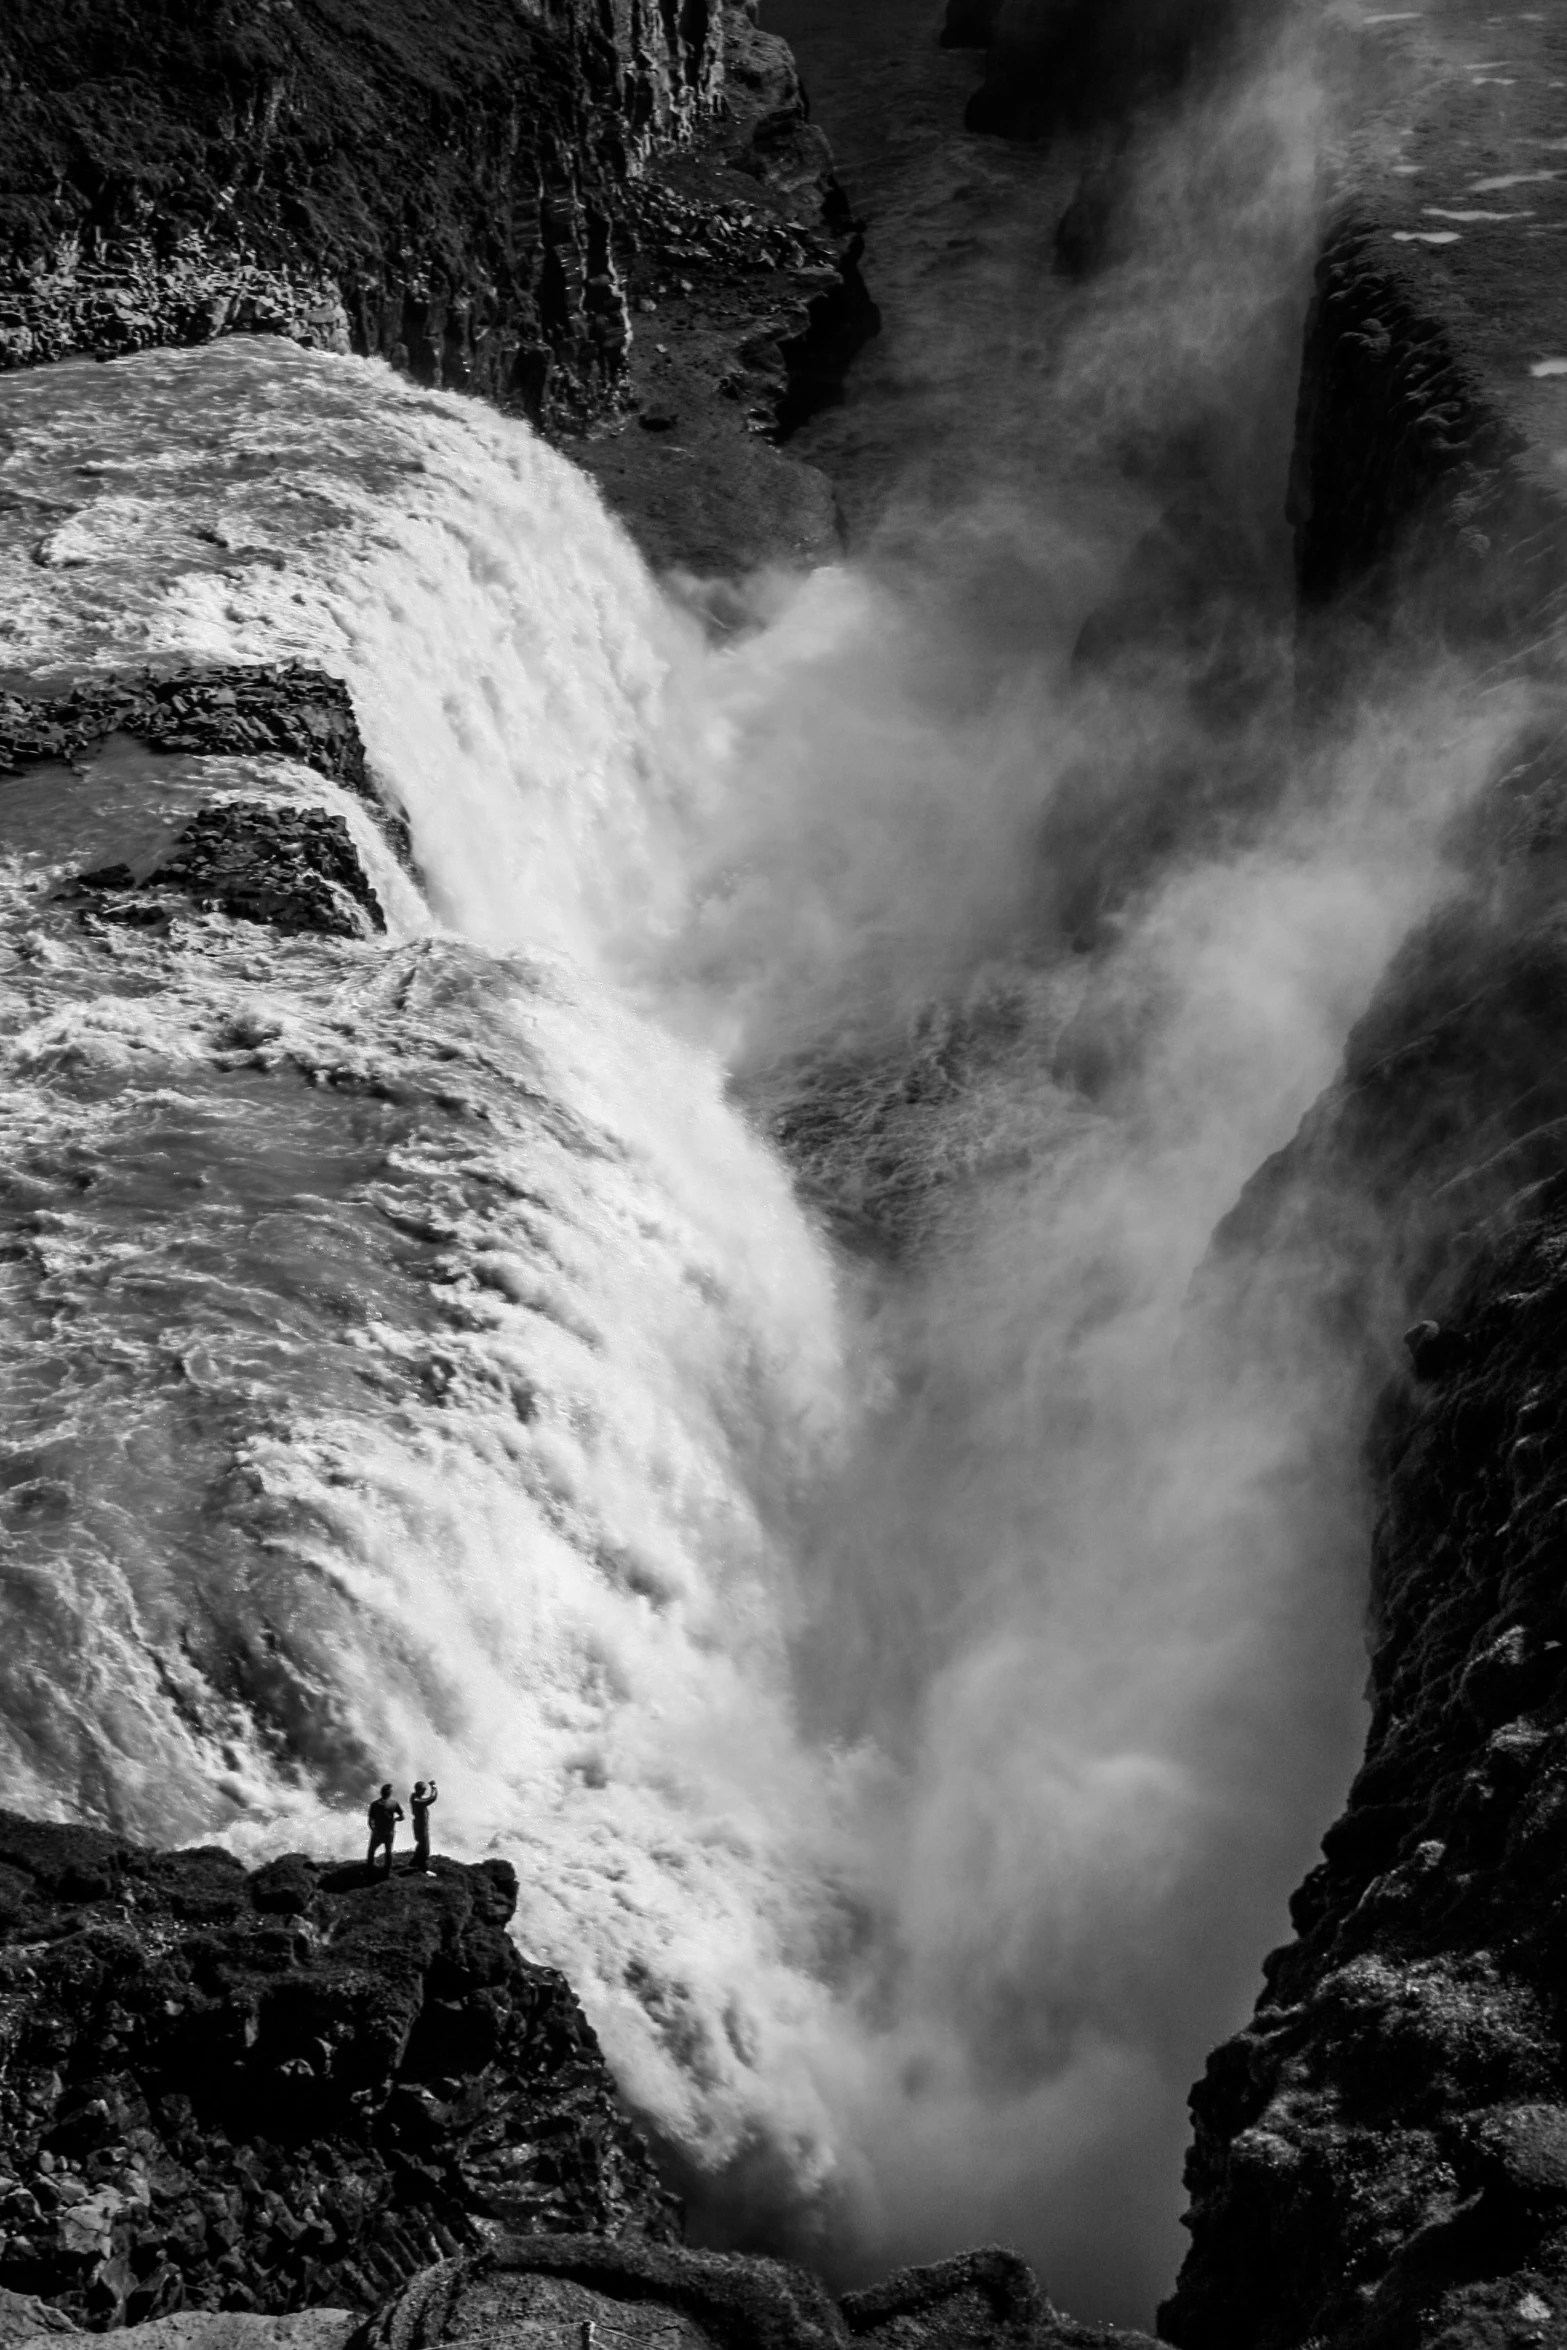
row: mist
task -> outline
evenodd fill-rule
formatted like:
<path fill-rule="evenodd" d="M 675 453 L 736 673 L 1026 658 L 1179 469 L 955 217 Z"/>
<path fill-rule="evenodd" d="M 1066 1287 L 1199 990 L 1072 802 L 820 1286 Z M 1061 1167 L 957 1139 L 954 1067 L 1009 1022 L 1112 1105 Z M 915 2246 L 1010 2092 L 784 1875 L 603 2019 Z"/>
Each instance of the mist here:
<path fill-rule="evenodd" d="M 760 2139 L 697 2202 L 718 2240 L 786 2244 L 851 2279 L 998 2236 L 1034 2257 L 1054 2297 L 1080 2313 L 1145 2324 L 1176 2267 L 1186 2092 L 1209 2047 L 1239 2022 L 1357 1757 L 1365 1539 L 1355 1367 L 1269 1343 L 1308 1303 L 1281 1286 L 1264 1318 L 1221 1265 L 1191 1294 L 1217 1222 L 1333 1075 L 1346 1036 L 1401 937 L 1454 882 L 1445 845 L 1522 713 L 1436 655 L 1367 669 L 1319 733 L 1296 696 L 1285 494 L 1299 349 L 1334 119 L 1300 10 L 1149 116 L 1116 155 L 1105 261 L 1081 288 L 1052 279 L 1046 232 L 1080 171 L 1105 168 L 1093 140 L 1055 156 L 930 148 L 916 168 L 994 198 L 991 239 L 954 284 L 933 205 L 909 274 L 863 400 L 898 396 L 902 455 L 854 412 L 822 426 L 814 450 L 862 464 L 856 556 L 798 588 L 757 583 L 751 635 L 728 653 L 710 712 L 728 779 L 684 853 L 691 913 L 635 983 L 720 1054 L 840 1242 L 862 1403 L 846 1459 L 805 1524 L 792 1676 L 804 1734 L 863 1767 L 847 1873 L 857 1924 L 835 1975 L 836 2025 L 814 2060 L 837 2151 L 824 2194 L 804 2208 Z M 968 302 L 990 325 L 981 349 L 953 352 Z"/>
<path fill-rule="evenodd" d="M 892 9 L 904 77 L 860 143 L 888 327 L 802 445 L 841 480 L 853 551 L 809 578 L 655 582 L 584 477 L 521 425 L 367 363 L 244 339 L 7 379 L 0 638 L 20 677 L 176 660 L 324 662 L 348 681 L 375 773 L 411 819 L 416 873 L 401 875 L 346 805 L 388 904 L 387 940 L 283 938 L 212 918 L 98 942 L 48 906 L 60 879 L 173 834 L 195 796 L 273 788 L 272 771 L 119 749 L 17 801 L 0 883 L 14 940 L 0 1050 L 8 1299 L 0 1742 L 16 1799 L 150 1837 L 357 1851 L 366 1781 L 438 1774 L 448 1850 L 517 1860 L 524 1948 L 566 1969 L 706 2238 L 803 2252 L 842 2282 L 987 2237 L 1014 2242 L 1075 2311 L 1144 2322 L 1175 2269 L 1186 2085 L 1242 2009 L 1354 1757 L 1364 1543 L 1351 1375 L 1278 1336 L 1307 1319 L 1282 1275 L 1262 1314 L 1208 1255 L 1214 1228 L 1323 1086 L 1397 942 L 1451 884 L 1447 840 L 1519 716 L 1511 694 L 1409 650 L 1349 677 L 1331 724 L 1309 722 L 1295 686 L 1285 471 L 1330 109 L 1301 23 L 1280 23 L 1117 139 L 1017 149 L 960 132 L 966 65 Z M 1058 272 L 1055 229 L 1087 174 L 1108 193 L 1096 268 Z"/>

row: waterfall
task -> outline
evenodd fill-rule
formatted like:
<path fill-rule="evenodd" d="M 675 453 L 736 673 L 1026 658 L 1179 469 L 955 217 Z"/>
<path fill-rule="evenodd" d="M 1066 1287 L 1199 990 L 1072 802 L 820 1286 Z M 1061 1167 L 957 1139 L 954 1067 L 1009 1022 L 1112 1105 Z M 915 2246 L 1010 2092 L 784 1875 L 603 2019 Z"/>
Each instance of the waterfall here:
<path fill-rule="evenodd" d="M 108 745 L 97 760 L 2 781 L 4 925 L 0 1752 L 11 1804 L 244 1851 L 355 1850 L 370 1787 L 435 1774 L 444 1847 L 518 1861 L 524 1947 L 569 1969 L 635 2104 L 732 2223 L 821 2232 L 845 2265 L 1006 2231 L 1048 2257 L 1096 2199 L 1125 2192 L 1095 2240 L 1131 2314 L 1168 2261 L 1171 2146 L 1191 2065 L 1322 1815 L 1321 1719 L 1352 1707 L 1353 1578 L 1316 1572 L 1337 1537 L 1278 1510 L 1305 1405 L 1202 1355 L 1174 1371 L 1184 1298 L 1215 1221 L 1321 1087 L 1391 945 L 1442 884 L 1442 823 L 1482 771 L 1501 716 L 1432 693 L 1387 705 L 1297 773 L 1277 740 L 1268 820 L 1195 837 L 1149 868 L 1093 956 L 1040 932 L 1041 819 L 1084 775 L 1131 761 L 1179 707 L 1184 680 L 1073 688 L 1059 664 L 1020 663 L 978 687 L 893 582 L 846 567 L 750 585 L 745 625 L 726 639 L 653 581 L 584 478 L 519 424 L 354 360 L 237 340 L 0 385 L 0 684 L 168 662 L 312 660 L 347 680 L 381 787 L 411 820 L 414 874 L 400 872 L 358 804 L 307 771 Z M 172 832 L 194 799 L 283 788 L 328 803 L 352 824 L 390 913 L 385 940 L 286 938 L 210 916 L 111 935 L 46 902 L 60 879 Z"/>

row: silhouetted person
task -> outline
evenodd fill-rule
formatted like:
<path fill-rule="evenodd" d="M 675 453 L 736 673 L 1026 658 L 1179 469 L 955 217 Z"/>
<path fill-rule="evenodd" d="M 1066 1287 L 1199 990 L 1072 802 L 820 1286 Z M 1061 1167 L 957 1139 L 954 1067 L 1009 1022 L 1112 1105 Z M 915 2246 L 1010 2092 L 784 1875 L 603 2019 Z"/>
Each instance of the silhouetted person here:
<path fill-rule="evenodd" d="M 384 1847 L 386 1857 L 384 1874 L 390 1876 L 393 1863 L 393 1844 L 396 1824 L 404 1818 L 403 1809 L 394 1801 L 391 1783 L 383 1783 L 379 1794 L 368 1807 L 369 1837 L 367 1868 L 374 1870 L 378 1851 Z"/>
<path fill-rule="evenodd" d="M 428 1782 L 416 1782 L 410 1797 L 410 1804 L 415 1842 L 414 1866 L 417 1871 L 428 1871 L 430 1859 L 430 1841 L 429 1812 L 438 1799 L 438 1789 L 433 1779 Z"/>

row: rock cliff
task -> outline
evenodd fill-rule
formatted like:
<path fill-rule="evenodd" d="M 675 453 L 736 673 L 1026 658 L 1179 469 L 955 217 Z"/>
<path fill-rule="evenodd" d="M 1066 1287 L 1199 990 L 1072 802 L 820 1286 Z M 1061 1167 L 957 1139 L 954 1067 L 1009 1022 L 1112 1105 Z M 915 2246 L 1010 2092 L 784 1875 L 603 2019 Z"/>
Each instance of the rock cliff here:
<path fill-rule="evenodd" d="M 1525 19 L 1504 91 L 1487 77 L 1489 25 L 1451 0 L 1423 20 L 1367 17 L 1354 82 L 1369 91 L 1307 329 L 1292 503 L 1303 614 L 1303 692 L 1314 715 L 1333 714 L 1332 681 L 1438 648 L 1523 715 L 1479 802 L 1455 823 L 1453 895 L 1401 951 L 1351 1041 L 1339 1081 L 1254 1183 L 1219 1238 L 1224 1269 L 1249 1281 L 1271 1345 L 1334 1367 L 1370 1427 L 1366 1462 L 1373 1509 L 1370 1726 L 1363 1765 L 1290 1912 L 1296 1939 L 1271 1956 L 1252 2023 L 1214 2055 L 1194 2095 L 1189 2258 L 1160 2322 L 1172 2341 L 1204 2350 L 1418 2350 L 1557 2341 L 1567 2320 L 1567 2019 L 1561 1996 L 1563 1746 L 1567 1712 L 1560 1531 L 1567 1109 L 1559 1042 L 1567 985 L 1567 761 L 1555 616 L 1562 585 L 1563 514 L 1549 463 L 1561 298 L 1545 262 L 1563 212 L 1553 179 L 1537 177 L 1558 33 Z"/>
<path fill-rule="evenodd" d="M 17 0 L 0 23 L 0 367 L 206 341 L 221 333 L 284 333 L 308 345 L 383 356 L 425 383 L 474 392 L 558 432 L 579 432 L 658 403 L 658 387 L 633 376 L 634 319 L 667 310 L 654 341 L 705 336 L 703 392 L 735 522 L 766 541 L 769 499 L 781 509 L 764 552 L 822 553 L 831 540 L 831 493 L 752 444 L 780 437 L 836 380 L 876 315 L 858 274 L 858 239 L 784 47 L 756 28 L 753 8 L 707 0 L 658 7 L 641 0 L 460 0 L 429 10 L 410 0 L 312 0 L 260 12 L 224 3 L 173 13 L 145 0 Z M 652 551 L 691 560 L 666 519 Z M 624 503 L 639 520 L 638 481 Z"/>
<path fill-rule="evenodd" d="M 104 1832 L 0 1814 L 0 2342 L 12 2344 L 128 2324 L 151 2350 L 358 2350 L 421 2350 L 479 2340 L 537 2350 L 587 2350 L 602 2337 L 702 2350 L 1139 2350 L 1145 2337 L 1075 2324 L 1052 2307 L 1024 2261 L 992 2248 L 898 2275 L 838 2303 L 811 2274 L 769 2259 L 684 2249 L 678 2209 L 619 2103 L 593 2034 L 560 1974 L 523 1961 L 506 1931 L 519 1897 L 515 1872 L 502 1860 L 378 1872 L 286 1854 L 251 1872 L 224 1850 L 152 1852 Z"/>
<path fill-rule="evenodd" d="M 288 2312 L 319 2304 L 370 2308 L 399 2280 L 483 2240 L 485 2223 L 672 2238 L 679 2216 L 619 2103 L 594 2037 L 562 1976 L 523 1961 L 505 1930 L 518 1902 L 515 1873 L 502 1861 L 373 1878 L 362 1865 L 330 1866 L 290 1854 L 251 1872 L 222 1850 L 153 1853 L 98 1830 L 43 1825 L 0 1813 L 0 1975 L 6 2058 L 0 2089 L 0 2283 L 95 2326 L 144 2319 L 175 2307 Z"/>

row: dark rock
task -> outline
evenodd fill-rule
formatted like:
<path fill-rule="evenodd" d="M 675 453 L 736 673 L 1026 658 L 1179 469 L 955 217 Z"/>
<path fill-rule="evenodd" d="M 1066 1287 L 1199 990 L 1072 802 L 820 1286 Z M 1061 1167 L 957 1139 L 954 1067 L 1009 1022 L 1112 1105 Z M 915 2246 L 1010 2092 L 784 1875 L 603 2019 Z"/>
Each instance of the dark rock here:
<path fill-rule="evenodd" d="M 653 388 L 661 353 L 635 347 L 632 316 L 679 304 L 655 335 L 666 355 L 677 332 L 691 357 L 681 409 L 705 418 L 697 530 L 680 533 L 661 469 L 578 444 L 652 558 L 705 566 L 727 518 L 729 566 L 836 551 L 832 498 L 821 478 L 755 443 L 788 434 L 838 382 L 877 316 L 860 277 L 856 228 L 784 44 L 755 25 L 756 0 L 648 7 L 625 0 L 555 0 L 543 11 L 492 0 L 306 0 L 282 12 L 168 11 L 155 0 L 16 0 L 0 25 L 0 367 L 272 331 L 316 347 L 381 355 L 422 382 L 475 393 L 560 435 L 612 433 Z M 739 412 L 721 389 L 747 340 L 771 346 Z"/>
<path fill-rule="evenodd" d="M 1510 639 L 1560 583 L 1567 567 L 1567 535 L 1555 500 L 1541 496 L 1525 465 L 1526 435 L 1490 390 L 1446 303 L 1418 277 L 1384 230 L 1351 214 L 1331 235 L 1321 258 L 1305 333 L 1299 412 L 1287 510 L 1294 527 L 1298 589 L 1305 614 L 1331 611 L 1340 636 L 1347 607 L 1382 630 L 1399 620 Z"/>
<path fill-rule="evenodd" d="M 631 314 L 640 322 L 628 350 L 624 398 L 639 419 L 671 417 L 670 429 L 632 432 L 611 424 L 569 443 L 572 458 L 592 474 L 653 562 L 707 575 L 733 575 L 771 561 L 824 561 L 839 552 L 839 522 L 827 478 L 780 449 L 816 411 L 842 398 L 846 371 L 880 319 L 861 272 L 862 239 L 785 42 L 757 26 L 755 0 L 723 8 L 725 73 L 722 109 L 683 146 L 656 155 L 625 197 L 621 264 Z"/>
<path fill-rule="evenodd" d="M 516 1878 L 503 1862 L 370 1879 L 366 1871 L 286 1855 L 251 1875 L 224 1851 L 151 1852 L 100 1832 L 0 1816 L 0 1976 L 11 2038 L 0 2103 L 0 2284 L 96 2326 L 176 2308 L 288 2311 L 324 2304 L 373 2308 L 390 2284 L 481 2240 L 486 2225 L 671 2238 L 679 2216 L 617 2100 L 595 2040 L 562 1977 L 522 1960 L 504 1929 L 516 1901 Z"/>
<path fill-rule="evenodd" d="M 369 775 L 364 746 L 349 694 L 340 678 L 303 664 L 148 671 L 136 678 L 88 678 L 51 697 L 0 692 L 0 773 L 89 758 L 110 735 L 123 734 L 156 749 L 202 755 L 274 755 L 294 759 L 364 800 L 395 845 L 406 854 L 407 822 L 386 803 Z"/>
<path fill-rule="evenodd" d="M 851 2335 L 878 2350 L 1103 2350 L 1152 2348 L 1151 2337 L 1113 2327 L 1085 2327 L 1053 2308 L 1027 2263 L 1015 2254 L 991 2245 L 931 2265 L 900 2270 L 876 2286 L 845 2296 L 842 2309 Z"/>
<path fill-rule="evenodd" d="M 540 416 L 587 412 L 603 404 L 623 364 L 628 329 L 611 246 L 617 203 L 634 167 L 658 142 L 685 137 L 716 101 L 722 76 L 722 16 L 717 8 L 635 11 L 566 0 L 542 18 L 486 0 L 458 0 L 434 12 L 347 0 L 310 0 L 281 14 L 169 13 L 136 0 L 108 14 L 90 0 L 16 0 L 0 29 L 0 279 L 10 312 L 0 349 L 13 365 L 81 349 L 114 352 L 238 331 L 280 331 L 326 347 L 381 352 L 424 381 L 477 391 Z"/>
<path fill-rule="evenodd" d="M 1464 1333 L 1448 1329 L 1431 1320 L 1423 1320 L 1404 1332 L 1403 1340 L 1415 1378 L 1422 1380 L 1437 1380 L 1460 1368 L 1468 1358 L 1468 1340 Z"/>
<path fill-rule="evenodd" d="M 1384 1431 L 1384 1503 L 1375 1550 L 1371 1729 L 1363 1769 L 1294 1912 L 1300 1939 L 1268 1961 L 1268 1989 L 1248 2030 L 1215 2055 L 1192 2103 L 1198 2133 L 1188 2167 L 1194 2244 L 1162 2328 L 1179 2344 L 1413 2346 L 1487 2339 L 1477 2312 L 1534 2293 L 1551 2313 L 1567 2308 L 1567 2044 L 1561 1991 L 1567 1899 L 1567 1653 L 1559 1524 L 1567 1489 L 1557 1432 L 1567 1421 L 1560 1338 L 1567 1323 L 1567 1215 L 1558 1199 L 1544 1201 L 1474 1262 L 1462 1293 L 1471 1354 Z"/>
<path fill-rule="evenodd" d="M 0 773 L 90 759 L 110 735 L 125 734 L 155 749 L 201 756 L 287 757 L 313 769 L 365 801 L 396 854 L 406 863 L 411 849 L 406 818 L 388 807 L 371 780 L 350 697 L 339 679 L 305 666 L 285 666 L 151 673 L 134 680 L 85 681 L 50 699 L 0 693 Z M 353 937 L 385 930 L 385 915 L 341 814 L 279 801 L 234 798 L 201 810 L 182 831 L 170 856 L 139 874 L 120 862 L 79 874 L 56 894 L 121 924 L 155 926 L 168 920 L 173 898 L 284 930 Z"/>
<path fill-rule="evenodd" d="M 76 886 L 100 893 L 175 893 L 190 898 L 200 910 L 263 923 L 286 933 L 310 932 L 354 938 L 386 929 L 384 910 L 362 866 L 345 819 L 332 811 L 263 801 L 235 800 L 201 810 L 179 835 L 174 852 L 139 882 L 111 879 L 127 870 L 121 866 L 82 876 Z"/>
<path fill-rule="evenodd" d="M 988 51 L 985 83 L 969 103 L 967 128 L 1027 140 L 1125 115 L 1141 98 L 1181 82 L 1198 50 L 1219 40 L 1227 32 L 1231 13 L 1226 0 L 951 0 L 943 41 L 948 46 L 983 47 Z"/>

